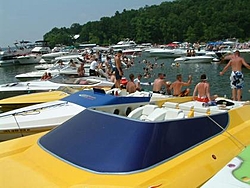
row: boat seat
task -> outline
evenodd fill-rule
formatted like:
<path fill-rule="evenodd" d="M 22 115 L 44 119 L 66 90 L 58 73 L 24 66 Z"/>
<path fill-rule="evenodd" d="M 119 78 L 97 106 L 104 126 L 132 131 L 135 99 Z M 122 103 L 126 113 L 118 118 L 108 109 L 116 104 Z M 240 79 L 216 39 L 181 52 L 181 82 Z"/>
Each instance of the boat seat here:
<path fill-rule="evenodd" d="M 167 108 L 172 108 L 177 109 L 179 107 L 179 103 L 174 102 L 170 102 L 168 101 L 166 102 L 161 106 Z"/>
<path fill-rule="evenodd" d="M 135 119 L 145 120 L 151 112 L 152 113 L 156 108 L 160 108 L 156 105 L 148 104 L 147 105 L 140 107 L 137 108 L 130 112 L 128 116 L 127 117 Z"/>
<path fill-rule="evenodd" d="M 167 109 L 165 116 L 165 120 L 176 119 L 180 119 L 185 118 L 185 115 L 183 111 L 179 109 Z"/>
<path fill-rule="evenodd" d="M 194 105 L 186 104 L 187 103 L 182 103 L 180 104 L 179 105 L 179 109 L 183 111 L 185 115 L 185 117 L 193 117 L 194 115 Z"/>
<path fill-rule="evenodd" d="M 227 110 L 216 109 L 214 108 L 210 108 L 210 115 L 215 114 L 224 113 L 222 112 L 227 112 Z"/>
<path fill-rule="evenodd" d="M 200 116 L 205 116 L 210 114 L 210 108 L 204 107 L 194 107 L 194 115 L 195 117 Z"/>
<path fill-rule="evenodd" d="M 167 109 L 163 108 L 156 108 L 153 112 L 149 114 L 147 118 L 146 117 L 145 121 L 163 121 L 165 118 L 166 112 L 167 114 Z"/>

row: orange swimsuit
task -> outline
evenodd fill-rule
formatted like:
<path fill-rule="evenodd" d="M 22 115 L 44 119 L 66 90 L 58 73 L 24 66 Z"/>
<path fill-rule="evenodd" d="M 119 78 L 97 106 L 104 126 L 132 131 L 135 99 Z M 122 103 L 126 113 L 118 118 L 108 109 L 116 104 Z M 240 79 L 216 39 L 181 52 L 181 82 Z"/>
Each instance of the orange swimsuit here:
<path fill-rule="evenodd" d="M 201 97 L 199 96 L 195 99 L 200 102 L 205 102 L 205 103 L 209 102 L 209 101 L 208 97 L 204 96 L 206 97 Z"/>

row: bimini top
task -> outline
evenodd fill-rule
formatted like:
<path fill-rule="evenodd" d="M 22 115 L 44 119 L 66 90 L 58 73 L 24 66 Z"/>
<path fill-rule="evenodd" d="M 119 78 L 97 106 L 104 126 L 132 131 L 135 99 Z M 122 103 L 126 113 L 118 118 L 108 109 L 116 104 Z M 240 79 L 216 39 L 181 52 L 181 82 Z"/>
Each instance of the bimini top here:
<path fill-rule="evenodd" d="M 207 117 L 189 118 L 169 121 L 157 122 L 146 122 L 135 120 L 128 118 L 96 111 L 91 109 L 86 109 L 63 124 L 40 138 L 39 144 L 42 148 L 56 157 L 72 165 L 82 169 L 97 173 L 132 173 L 145 170 L 161 164 L 162 163 L 189 150 L 221 133 L 226 129 L 229 120 L 227 112 L 210 116 L 223 128 L 221 128 Z"/>
<path fill-rule="evenodd" d="M 150 97 L 133 97 L 119 96 L 115 96 L 103 93 L 102 90 L 94 92 L 91 90 L 84 90 L 77 92 L 70 95 L 60 100 L 74 103 L 87 108 L 89 107 L 106 105 L 121 104 L 127 103 L 142 102 L 148 102 L 150 101 Z"/>

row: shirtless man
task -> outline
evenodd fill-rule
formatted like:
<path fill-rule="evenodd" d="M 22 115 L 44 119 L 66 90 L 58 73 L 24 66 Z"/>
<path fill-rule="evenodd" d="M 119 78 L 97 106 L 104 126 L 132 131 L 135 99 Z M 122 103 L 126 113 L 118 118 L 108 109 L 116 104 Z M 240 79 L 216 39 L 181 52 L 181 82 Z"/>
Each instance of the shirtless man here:
<path fill-rule="evenodd" d="M 85 63 L 80 63 L 82 64 L 78 67 L 77 72 L 79 77 L 83 77 L 85 73 L 84 64 Z"/>
<path fill-rule="evenodd" d="M 166 90 L 169 90 L 169 88 L 167 84 L 166 85 L 165 76 L 163 73 L 158 73 L 158 78 L 155 79 L 153 85 L 153 93 L 161 93 L 163 85 L 164 86 L 166 87 Z"/>
<path fill-rule="evenodd" d="M 192 76 L 190 75 L 189 74 L 188 80 L 187 82 L 183 82 L 182 79 L 182 75 L 180 74 L 179 73 L 176 77 L 177 80 L 170 85 L 170 90 L 174 89 L 173 90 L 173 96 L 180 96 L 178 97 L 188 96 L 188 95 L 190 91 L 191 90 L 189 88 L 184 89 L 186 90 L 181 91 L 182 87 L 185 86 L 189 86 L 191 84 L 192 80 Z"/>
<path fill-rule="evenodd" d="M 230 66 L 232 70 L 230 78 L 230 83 L 232 91 L 232 99 L 236 101 L 236 100 L 240 101 L 241 99 L 242 94 L 242 90 L 244 82 L 242 70 L 242 66 L 243 64 L 246 68 L 250 69 L 250 67 L 245 61 L 241 56 L 240 58 L 240 53 L 237 49 L 234 53 L 234 55 L 228 63 L 220 73 L 221 76 L 225 73 Z"/>
<path fill-rule="evenodd" d="M 136 90 L 136 86 L 134 82 L 134 74 L 130 74 L 129 77 L 130 79 L 126 85 L 126 89 L 128 93 L 134 93 Z"/>
<path fill-rule="evenodd" d="M 214 95 L 212 98 L 210 95 L 210 87 L 208 81 L 207 83 L 207 79 L 206 74 L 202 74 L 201 77 L 201 82 L 200 82 L 196 85 L 194 90 L 193 93 L 193 100 L 196 100 L 200 102 L 204 102 L 206 103 L 210 101 L 213 101 L 217 96 L 218 95 Z M 198 95 L 197 97 L 195 96 L 198 91 Z"/>
<path fill-rule="evenodd" d="M 115 71 L 116 81 L 115 86 L 116 88 L 120 88 L 120 81 L 123 75 L 123 72 L 121 66 L 121 60 L 122 52 L 123 51 L 119 50 L 115 57 L 115 67 L 116 65 Z"/>
<path fill-rule="evenodd" d="M 140 81 L 142 77 L 141 73 L 140 75 L 139 73 L 136 79 L 134 79 L 134 82 L 136 86 L 136 90 L 141 91 L 143 90 L 141 87 Z"/>

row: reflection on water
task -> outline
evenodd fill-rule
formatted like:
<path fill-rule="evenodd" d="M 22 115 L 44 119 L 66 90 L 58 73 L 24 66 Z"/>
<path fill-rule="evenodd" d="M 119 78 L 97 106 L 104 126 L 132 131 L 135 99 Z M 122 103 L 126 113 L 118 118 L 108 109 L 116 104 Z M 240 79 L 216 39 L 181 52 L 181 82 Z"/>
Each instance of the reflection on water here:
<path fill-rule="evenodd" d="M 139 73 L 143 75 L 144 71 L 145 63 L 143 63 L 144 58 L 152 63 L 157 63 L 157 67 L 150 71 L 151 77 L 149 78 L 142 78 L 142 82 L 153 82 L 159 72 L 166 73 L 166 80 L 174 82 L 177 74 L 183 74 L 183 81 L 187 81 L 188 75 L 192 74 L 193 82 L 189 88 L 193 91 L 194 87 L 200 80 L 200 74 L 207 74 L 211 89 L 211 94 L 217 94 L 221 96 L 227 95 L 226 96 L 231 98 L 231 90 L 229 81 L 229 77 L 231 73 L 230 69 L 222 76 L 219 75 L 219 72 L 224 68 L 225 64 L 218 64 L 220 65 L 214 64 L 194 64 L 188 63 L 190 64 L 180 63 L 180 67 L 173 66 L 174 59 L 159 59 L 155 60 L 155 58 L 144 56 L 139 57 L 135 58 L 135 64 L 132 68 L 124 70 L 124 75 L 128 78 L 130 73 L 132 73 L 136 76 Z M 28 72 L 35 70 L 34 65 L 21 65 L 23 66 L 18 66 L 0 67 L 0 73 L 1 75 L 0 80 L 0 84 L 16 81 L 15 75 Z M 250 90 L 250 70 L 243 68 L 244 77 L 245 81 L 245 85 L 243 89 L 243 100 L 250 100 L 250 93 L 247 91 Z M 152 90 L 152 86 L 144 86 L 144 89 L 148 90 Z M 163 67 L 159 66 L 163 63 L 164 65 Z"/>

